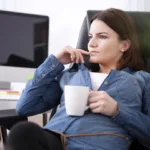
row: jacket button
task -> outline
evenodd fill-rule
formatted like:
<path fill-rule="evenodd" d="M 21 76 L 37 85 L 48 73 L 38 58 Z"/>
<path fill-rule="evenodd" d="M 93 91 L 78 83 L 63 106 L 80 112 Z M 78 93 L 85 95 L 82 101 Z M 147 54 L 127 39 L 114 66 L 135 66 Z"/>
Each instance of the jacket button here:
<path fill-rule="evenodd" d="M 136 81 L 133 81 L 133 84 L 136 85 Z"/>
<path fill-rule="evenodd" d="M 46 74 L 44 73 L 42 73 L 42 77 L 45 77 Z"/>
<path fill-rule="evenodd" d="M 104 85 L 108 85 L 108 82 L 106 81 L 105 80 Z"/>
<path fill-rule="evenodd" d="M 55 65 L 54 64 L 50 67 L 55 68 Z"/>

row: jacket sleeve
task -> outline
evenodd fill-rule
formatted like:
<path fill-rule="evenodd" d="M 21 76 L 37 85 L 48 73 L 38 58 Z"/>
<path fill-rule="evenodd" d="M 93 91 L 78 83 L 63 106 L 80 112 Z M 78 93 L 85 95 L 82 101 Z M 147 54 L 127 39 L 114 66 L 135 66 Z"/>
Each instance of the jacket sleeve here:
<path fill-rule="evenodd" d="M 143 112 L 133 111 L 126 106 L 122 104 L 118 104 L 119 110 L 119 111 L 115 117 L 113 117 L 113 118 L 115 122 L 123 127 L 135 138 L 143 145 L 148 148 L 150 148 L 150 78 L 149 81 L 145 87 L 143 99 L 143 103 L 144 109 L 143 107 Z"/>
<path fill-rule="evenodd" d="M 38 114 L 46 111 L 56 106 L 60 103 L 60 100 L 62 93 L 61 89 L 59 85 L 59 78 L 61 75 L 64 68 L 63 64 L 62 64 L 52 55 L 50 55 L 36 70 L 34 76 L 34 78 L 30 80 L 29 81 L 26 86 L 22 93 L 22 94 L 17 104 L 16 109 L 17 114 L 27 116 Z"/>

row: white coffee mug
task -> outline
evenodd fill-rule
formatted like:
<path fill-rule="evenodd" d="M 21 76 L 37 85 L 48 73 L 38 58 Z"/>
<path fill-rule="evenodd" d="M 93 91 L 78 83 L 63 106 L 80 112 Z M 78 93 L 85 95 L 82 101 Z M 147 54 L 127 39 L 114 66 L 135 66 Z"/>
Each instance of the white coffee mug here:
<path fill-rule="evenodd" d="M 89 87 L 81 86 L 76 86 L 66 85 L 64 91 L 65 105 L 67 114 L 73 116 L 80 116 L 84 115 L 84 113 L 87 108 L 88 99 L 89 95 Z"/>

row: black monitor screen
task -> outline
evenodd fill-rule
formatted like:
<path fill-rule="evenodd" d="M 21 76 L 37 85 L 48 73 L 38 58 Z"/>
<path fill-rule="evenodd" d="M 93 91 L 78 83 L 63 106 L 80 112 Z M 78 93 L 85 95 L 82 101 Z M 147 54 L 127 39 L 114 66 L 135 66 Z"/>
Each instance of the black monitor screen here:
<path fill-rule="evenodd" d="M 47 16 L 38 15 L 34 15 L 19 13 L 14 12 L 0 11 L 0 65 L 3 66 L 9 66 L 22 67 L 35 68 L 39 66 L 44 60 L 48 55 L 48 45 L 49 25 L 49 17 Z"/>

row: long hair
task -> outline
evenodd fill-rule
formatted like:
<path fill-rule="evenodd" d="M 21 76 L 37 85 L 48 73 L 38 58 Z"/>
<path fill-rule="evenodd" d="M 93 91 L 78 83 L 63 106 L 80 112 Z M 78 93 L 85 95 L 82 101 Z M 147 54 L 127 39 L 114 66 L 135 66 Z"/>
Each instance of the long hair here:
<path fill-rule="evenodd" d="M 140 50 L 137 33 L 136 31 L 136 27 L 132 18 L 123 11 L 118 9 L 112 8 L 110 8 L 99 12 L 92 18 L 91 23 L 95 20 L 100 20 L 104 22 L 106 24 L 119 35 L 119 40 L 128 40 L 132 43 L 131 44 L 128 50 L 124 52 L 122 57 L 120 59 L 117 64 L 117 70 L 120 70 L 124 68 L 128 67 L 134 70 L 143 70 L 144 68 L 144 64 Z M 98 67 L 98 65 L 96 64 L 91 64 L 90 68 L 94 68 L 91 70 L 96 71 L 97 71 Z"/>

